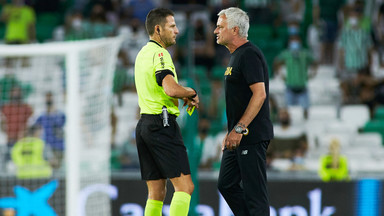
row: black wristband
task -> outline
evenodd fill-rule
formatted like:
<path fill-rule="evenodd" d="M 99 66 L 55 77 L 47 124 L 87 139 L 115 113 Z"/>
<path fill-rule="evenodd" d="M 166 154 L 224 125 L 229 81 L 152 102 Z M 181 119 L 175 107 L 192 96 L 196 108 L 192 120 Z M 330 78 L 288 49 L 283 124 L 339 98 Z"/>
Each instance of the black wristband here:
<path fill-rule="evenodd" d="M 194 88 L 190 88 L 192 89 L 196 92 L 195 93 L 194 95 L 189 97 L 189 99 L 192 99 L 196 97 L 197 96 L 197 92 Z"/>

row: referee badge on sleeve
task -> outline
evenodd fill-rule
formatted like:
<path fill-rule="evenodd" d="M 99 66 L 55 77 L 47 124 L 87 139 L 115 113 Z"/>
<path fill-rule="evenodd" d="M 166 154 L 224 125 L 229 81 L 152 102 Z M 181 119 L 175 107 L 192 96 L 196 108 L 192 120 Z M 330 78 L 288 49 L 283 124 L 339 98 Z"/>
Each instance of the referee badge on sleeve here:
<path fill-rule="evenodd" d="M 163 57 L 163 53 L 162 52 L 158 54 L 158 56 L 160 59 L 160 63 L 163 69 L 164 68 L 165 68 L 164 58 Z"/>

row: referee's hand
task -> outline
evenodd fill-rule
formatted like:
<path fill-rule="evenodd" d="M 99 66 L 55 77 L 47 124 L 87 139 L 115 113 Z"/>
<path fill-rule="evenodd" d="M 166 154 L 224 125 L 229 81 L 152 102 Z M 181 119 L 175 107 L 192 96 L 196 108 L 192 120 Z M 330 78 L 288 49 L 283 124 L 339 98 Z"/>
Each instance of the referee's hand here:
<path fill-rule="evenodd" d="M 188 105 L 188 108 L 186 109 L 192 109 L 192 107 L 196 106 L 194 107 L 199 108 L 199 98 L 197 94 L 194 98 L 186 98 L 188 97 L 183 98 L 184 102 L 183 107 L 187 105 Z"/>

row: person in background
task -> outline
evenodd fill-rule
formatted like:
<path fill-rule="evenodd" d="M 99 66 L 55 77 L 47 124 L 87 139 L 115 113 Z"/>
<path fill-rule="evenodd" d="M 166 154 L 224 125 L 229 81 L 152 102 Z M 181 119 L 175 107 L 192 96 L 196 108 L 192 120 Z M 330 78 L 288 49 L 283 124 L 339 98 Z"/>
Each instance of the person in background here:
<path fill-rule="evenodd" d="M 380 67 L 384 67 L 384 3 L 382 3 L 379 8 L 376 22 L 374 26 L 374 27 L 375 45 L 378 54 Z"/>
<path fill-rule="evenodd" d="M 339 140 L 335 139 L 334 139 L 330 141 L 329 149 L 329 153 L 325 155 L 323 155 L 320 159 L 320 165 L 318 173 L 320 177 L 324 182 L 337 181 L 347 181 L 351 178 L 349 177 L 348 162 L 346 156 L 340 154 L 340 144 Z"/>
<path fill-rule="evenodd" d="M 214 48 L 214 38 L 212 34 L 211 35 L 212 30 L 211 23 L 210 25 L 209 20 L 205 20 L 202 18 L 198 18 L 195 20 L 194 27 L 194 38 L 193 43 L 195 58 L 195 64 L 203 66 L 208 70 L 208 74 L 211 75 L 211 71 L 214 64 L 215 49 Z M 207 77 L 211 78 L 211 76 Z"/>
<path fill-rule="evenodd" d="M 63 29 L 64 33 L 64 35 L 62 39 L 67 41 L 78 40 L 86 39 L 87 37 L 87 33 L 85 32 L 84 25 L 84 18 L 82 13 L 78 10 L 73 10 L 75 11 L 71 11 L 66 17 L 66 20 L 65 25 Z"/>
<path fill-rule="evenodd" d="M 361 103 L 359 96 L 361 89 L 361 81 L 366 77 L 370 77 L 371 75 L 370 70 L 371 56 L 373 49 L 373 44 L 370 30 L 371 26 L 370 25 L 363 15 L 363 8 L 359 5 L 354 5 L 349 11 L 345 25 L 344 25 L 338 42 L 339 50 L 339 62 L 341 86 L 343 94 L 343 104 L 350 104 Z"/>
<path fill-rule="evenodd" d="M 10 150 L 14 145 L 20 138 L 24 137 L 26 131 L 28 119 L 32 116 L 33 112 L 32 107 L 28 104 L 23 102 L 22 90 L 19 86 L 14 86 L 9 93 L 10 95 L 10 101 L 2 105 L 1 109 L 2 117 L 1 126 L 2 130 L 6 132 L 7 138 L 7 149 L 5 157 L 5 162 L 9 161 L 10 157 Z"/>
<path fill-rule="evenodd" d="M 1 20 L 6 23 L 5 43 L 10 44 L 23 44 L 30 43 L 34 41 L 36 36 L 35 27 L 36 17 L 35 13 L 33 9 L 25 4 L 24 0 L 12 0 L 12 4 L 6 4 L 3 8 L 1 15 Z"/>
<path fill-rule="evenodd" d="M 319 0 L 314 4 L 313 11 L 313 19 L 315 23 L 321 23 L 321 30 L 322 34 L 321 39 L 321 63 L 326 64 L 333 65 L 335 57 L 334 52 L 334 45 L 338 36 L 339 31 L 342 22 L 339 18 L 339 13 L 345 9 L 346 0 Z"/>
<path fill-rule="evenodd" d="M 37 128 L 42 128 L 43 134 L 43 139 L 45 142 L 51 149 L 54 157 L 50 158 L 50 162 L 53 168 L 60 168 L 63 157 L 64 149 L 64 127 L 66 118 L 64 113 L 56 109 L 55 110 L 53 94 L 50 92 L 45 93 L 45 104 L 46 108 L 45 112 L 40 115 L 34 124 Z"/>
<path fill-rule="evenodd" d="M 314 73 L 309 74 L 309 69 L 311 65 L 315 70 L 317 65 L 311 53 L 307 50 L 303 48 L 301 38 L 297 35 L 295 35 L 290 37 L 288 49 L 282 51 L 275 59 L 274 66 L 276 71 L 278 71 L 282 65 L 286 65 L 286 74 L 282 76 L 285 80 L 286 87 L 285 100 L 287 106 L 298 105 L 302 106 L 305 112 L 304 115 L 307 116 L 307 112 L 310 104 L 310 101 L 308 89 L 308 79 L 316 74 L 314 69 Z"/>
<path fill-rule="evenodd" d="M 87 20 L 82 25 L 85 31 L 88 38 L 89 39 L 99 38 L 106 37 L 114 36 L 115 34 L 115 27 L 111 24 L 108 22 L 106 12 L 102 4 L 101 3 L 97 3 L 92 6 L 90 14 Z"/>
<path fill-rule="evenodd" d="M 30 83 L 26 83 L 19 79 L 15 72 L 12 68 L 7 68 L 5 73 L 3 77 L 0 78 L 0 105 L 6 104 L 10 102 L 12 94 L 10 94 L 13 88 L 18 87 L 21 91 L 22 99 L 26 99 L 32 93 L 34 89 Z"/>
<path fill-rule="evenodd" d="M 294 160 L 296 155 L 300 153 L 305 153 L 307 145 L 307 139 L 304 128 L 299 125 L 292 125 L 291 117 L 289 113 L 287 108 L 284 107 L 279 109 L 278 115 L 279 123 L 274 126 L 274 138 L 271 142 L 268 150 L 273 151 L 275 158 L 288 158 Z"/>
<path fill-rule="evenodd" d="M 49 163 L 45 160 L 44 156 L 45 148 L 46 146 L 44 142 L 39 136 L 38 128 L 35 126 L 30 126 L 26 131 L 25 136 L 17 141 L 11 150 L 11 154 L 12 160 L 16 166 L 16 174 L 17 178 L 21 179 L 46 178 L 50 178 L 52 174 L 52 169 Z"/>

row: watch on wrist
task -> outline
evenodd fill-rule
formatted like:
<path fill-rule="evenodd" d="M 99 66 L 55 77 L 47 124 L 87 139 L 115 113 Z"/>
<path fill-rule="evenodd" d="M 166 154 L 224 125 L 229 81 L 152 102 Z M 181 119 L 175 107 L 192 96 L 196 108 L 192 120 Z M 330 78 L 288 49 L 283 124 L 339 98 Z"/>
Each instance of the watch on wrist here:
<path fill-rule="evenodd" d="M 235 132 L 239 134 L 248 135 L 249 131 L 248 128 L 242 126 L 238 124 L 238 126 L 237 124 L 234 128 Z"/>

